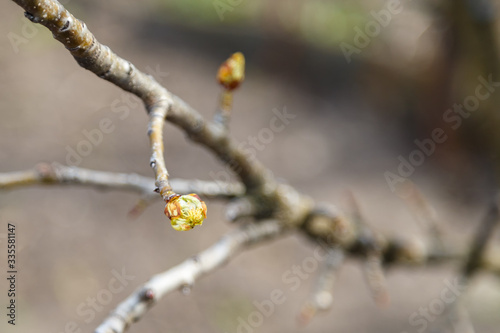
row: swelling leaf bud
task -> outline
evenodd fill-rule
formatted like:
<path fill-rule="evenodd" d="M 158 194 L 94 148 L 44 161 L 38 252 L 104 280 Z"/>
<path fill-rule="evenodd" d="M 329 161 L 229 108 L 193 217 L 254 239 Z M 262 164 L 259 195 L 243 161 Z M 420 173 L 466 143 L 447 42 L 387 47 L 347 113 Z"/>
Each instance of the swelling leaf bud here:
<path fill-rule="evenodd" d="M 219 68 L 217 75 L 217 80 L 226 90 L 230 91 L 235 89 L 242 83 L 244 79 L 245 65 L 245 58 L 241 52 L 237 52 L 230 56 Z"/>
<path fill-rule="evenodd" d="M 174 229 L 178 231 L 184 231 L 192 229 L 197 225 L 201 225 L 207 214 L 207 208 L 204 202 L 195 194 L 190 194 L 186 195 L 179 195 L 172 197 L 166 204 L 164 214 L 171 220 L 171 224 Z"/>

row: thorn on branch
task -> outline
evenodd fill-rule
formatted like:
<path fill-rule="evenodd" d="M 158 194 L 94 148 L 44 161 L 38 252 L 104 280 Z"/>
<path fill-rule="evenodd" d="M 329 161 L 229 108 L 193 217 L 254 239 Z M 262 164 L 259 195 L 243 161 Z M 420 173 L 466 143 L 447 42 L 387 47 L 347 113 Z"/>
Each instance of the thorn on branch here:
<path fill-rule="evenodd" d="M 352 219 L 358 230 L 358 240 L 356 246 L 364 256 L 363 273 L 364 271 L 365 280 L 370 290 L 375 303 L 379 306 L 384 306 L 388 305 L 390 298 L 387 288 L 387 284 L 383 268 L 383 260 L 384 260 L 381 248 L 381 241 L 374 234 L 371 229 L 367 226 L 366 221 L 361 212 L 359 204 L 352 192 L 348 192 L 347 198 L 350 206 Z"/>
<path fill-rule="evenodd" d="M 183 295 L 186 296 L 190 295 L 192 290 L 193 286 L 189 284 L 185 284 L 181 286 L 180 290 Z"/>
<path fill-rule="evenodd" d="M 329 310 L 333 303 L 333 291 L 339 270 L 344 260 L 344 254 L 342 250 L 335 248 L 329 248 L 327 244 L 328 250 L 324 264 L 316 282 L 314 290 L 310 297 L 309 301 L 303 306 L 298 318 L 299 324 L 304 325 L 309 323 L 317 313 Z"/>
<path fill-rule="evenodd" d="M 442 232 L 437 219 L 437 214 L 434 208 L 429 203 L 429 202 L 423 194 L 412 181 L 408 180 L 404 182 L 405 189 L 404 194 L 406 195 L 398 194 L 406 203 L 409 206 L 419 225 L 428 235 L 431 242 L 431 246 L 437 251 L 443 251 L 444 243 L 442 237 Z"/>
<path fill-rule="evenodd" d="M 366 282 L 371 292 L 373 298 L 375 302 L 378 306 L 386 306 L 389 304 L 390 300 L 389 294 L 387 288 L 387 284 L 383 270 L 382 261 L 382 257 L 378 254 L 373 254 L 366 258 L 365 262 L 363 266 L 363 270 Z"/>

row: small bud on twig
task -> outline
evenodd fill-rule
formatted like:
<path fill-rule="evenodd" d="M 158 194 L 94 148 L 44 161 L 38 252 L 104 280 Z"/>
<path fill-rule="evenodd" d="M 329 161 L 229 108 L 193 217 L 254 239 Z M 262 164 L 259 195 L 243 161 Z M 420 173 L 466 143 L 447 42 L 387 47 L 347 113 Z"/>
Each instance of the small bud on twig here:
<path fill-rule="evenodd" d="M 241 52 L 237 52 L 232 55 L 220 66 L 217 75 L 217 80 L 225 89 L 230 91 L 235 89 L 242 83 L 244 79 L 245 69 L 245 58 Z"/>
<path fill-rule="evenodd" d="M 227 131 L 232 108 L 233 98 L 233 90 L 239 87 L 239 85 L 244 81 L 245 67 L 245 58 L 241 52 L 237 52 L 230 56 L 219 68 L 217 75 L 217 81 L 222 85 L 223 89 L 220 99 L 219 109 L 215 116 L 214 121 L 219 124 L 221 124 Z"/>
<path fill-rule="evenodd" d="M 171 224 L 174 229 L 178 231 L 185 231 L 193 228 L 197 225 L 201 225 L 207 214 L 207 208 L 204 202 L 195 194 L 190 194 L 186 195 L 177 195 L 170 198 L 167 202 L 165 208 L 165 215 L 171 220 Z"/>

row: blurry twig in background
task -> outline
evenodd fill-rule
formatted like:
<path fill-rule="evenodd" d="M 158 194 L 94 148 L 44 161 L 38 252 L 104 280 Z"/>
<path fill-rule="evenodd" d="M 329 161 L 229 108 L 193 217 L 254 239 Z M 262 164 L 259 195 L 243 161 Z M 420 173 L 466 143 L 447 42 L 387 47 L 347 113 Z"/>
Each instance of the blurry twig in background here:
<path fill-rule="evenodd" d="M 462 268 L 462 275 L 465 280 L 470 279 L 477 270 L 481 267 L 484 254 L 487 245 L 493 234 L 495 228 L 498 224 L 500 219 L 499 212 L 499 199 L 497 196 L 490 205 L 490 207 L 486 215 L 480 224 L 471 245 L 470 244 L 468 257 Z"/>
<path fill-rule="evenodd" d="M 358 230 L 365 247 L 363 270 L 366 282 L 371 292 L 373 298 L 377 305 L 382 306 L 388 305 L 390 301 L 387 285 L 382 265 L 383 265 L 382 248 L 381 250 L 380 243 L 374 238 L 376 237 L 368 226 L 363 216 L 362 216 L 359 204 L 353 193 L 349 191 L 347 197 L 350 208 L 351 217 Z"/>
<path fill-rule="evenodd" d="M 401 198 L 406 202 L 414 216 L 420 227 L 428 236 L 431 243 L 430 245 L 434 247 L 436 251 L 444 251 L 444 242 L 442 238 L 443 233 L 438 222 L 436 210 L 429 203 L 429 202 L 413 182 L 407 179 L 402 185 L 401 183 L 398 193 Z"/>
<path fill-rule="evenodd" d="M 465 294 L 468 287 L 468 283 L 471 278 L 482 265 L 482 259 L 489 240 L 492 236 L 495 228 L 499 223 L 500 219 L 499 204 L 499 197 L 497 196 L 490 205 L 488 212 L 479 225 L 477 231 L 470 247 L 469 252 L 460 272 L 460 279 L 464 289 L 460 295 L 458 295 L 456 300 L 447 306 L 447 318 L 450 326 L 458 333 L 473 333 L 475 332 L 467 310 L 464 305 Z"/>

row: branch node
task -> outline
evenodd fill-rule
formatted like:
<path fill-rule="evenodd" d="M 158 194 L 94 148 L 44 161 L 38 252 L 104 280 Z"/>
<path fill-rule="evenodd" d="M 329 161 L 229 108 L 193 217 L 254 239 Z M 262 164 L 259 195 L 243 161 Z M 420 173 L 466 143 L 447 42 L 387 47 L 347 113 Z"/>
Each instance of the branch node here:
<path fill-rule="evenodd" d="M 142 294 L 142 299 L 148 302 L 152 302 L 155 301 L 156 296 L 154 292 L 151 288 L 148 288 L 144 290 Z"/>
<path fill-rule="evenodd" d="M 61 27 L 59 31 L 62 32 L 64 32 L 68 30 L 71 20 L 69 19 L 68 19 L 63 26 L 64 27 Z"/>

